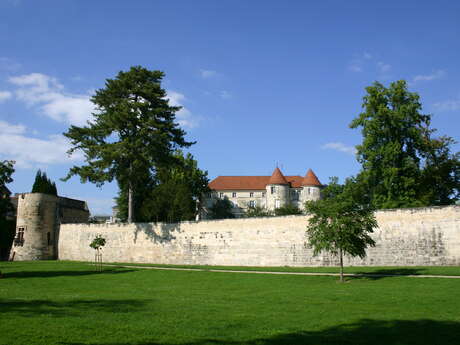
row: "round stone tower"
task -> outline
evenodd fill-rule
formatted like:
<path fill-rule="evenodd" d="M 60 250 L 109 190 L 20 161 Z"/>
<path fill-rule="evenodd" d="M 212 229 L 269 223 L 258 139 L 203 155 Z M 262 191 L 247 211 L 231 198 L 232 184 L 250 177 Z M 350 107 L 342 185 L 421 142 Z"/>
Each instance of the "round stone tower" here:
<path fill-rule="evenodd" d="M 317 177 L 313 171 L 309 169 L 302 182 L 301 200 L 302 204 L 307 201 L 315 201 L 321 199 L 321 191 L 322 185 Z"/>
<path fill-rule="evenodd" d="M 274 171 L 268 182 L 266 186 L 266 208 L 269 210 L 273 210 L 277 208 L 285 206 L 289 203 L 289 184 L 284 176 L 278 167 Z"/>
<path fill-rule="evenodd" d="M 40 193 L 26 193 L 18 196 L 17 219 L 16 233 L 12 249 L 15 253 L 14 260 L 37 260 L 56 259 L 56 248 L 57 239 L 58 197 Z"/>

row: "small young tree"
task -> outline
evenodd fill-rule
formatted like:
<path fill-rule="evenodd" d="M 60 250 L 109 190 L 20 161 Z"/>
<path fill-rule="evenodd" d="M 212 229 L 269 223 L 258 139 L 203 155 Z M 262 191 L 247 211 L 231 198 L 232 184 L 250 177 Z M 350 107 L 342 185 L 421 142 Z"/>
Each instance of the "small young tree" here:
<path fill-rule="evenodd" d="M 102 271 L 102 252 L 101 254 L 102 247 L 104 247 L 106 243 L 106 239 L 102 237 L 102 235 L 98 234 L 93 240 L 90 244 L 89 246 L 92 248 L 96 250 L 95 257 L 95 262 L 96 270 L 101 271 Z"/>
<path fill-rule="evenodd" d="M 306 212 L 311 215 L 307 229 L 307 235 L 310 245 L 313 247 L 314 255 L 318 255 L 321 251 L 326 251 L 339 256 L 340 266 L 340 281 L 344 282 L 343 273 L 343 254 L 345 253 L 354 257 L 357 256 L 364 258 L 366 254 L 366 248 L 369 246 L 375 246 L 375 242 L 369 235 L 377 225 L 373 210 L 369 205 L 362 202 L 359 197 L 360 185 L 354 180 L 348 179 L 343 187 L 337 183 L 337 178 L 331 178 L 331 183 L 324 191 L 325 198 L 317 201 L 310 201 L 306 203 Z"/>

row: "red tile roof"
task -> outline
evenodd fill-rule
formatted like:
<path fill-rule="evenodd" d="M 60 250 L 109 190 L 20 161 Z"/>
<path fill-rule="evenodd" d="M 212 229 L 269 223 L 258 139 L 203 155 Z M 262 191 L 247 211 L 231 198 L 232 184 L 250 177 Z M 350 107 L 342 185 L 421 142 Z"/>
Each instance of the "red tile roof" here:
<path fill-rule="evenodd" d="M 212 180 L 209 184 L 209 188 L 213 190 L 265 190 L 266 186 L 269 182 L 271 177 L 269 176 L 220 176 Z M 302 186 L 303 176 L 285 176 L 286 183 L 290 184 L 292 188 L 301 188 Z"/>
<path fill-rule="evenodd" d="M 321 186 L 321 184 L 319 180 L 312 170 L 310 169 L 309 169 L 302 182 L 302 186 Z"/>
<path fill-rule="evenodd" d="M 288 183 L 286 179 L 278 167 L 276 167 L 271 176 L 268 182 L 268 184 L 275 184 L 284 185 L 288 184 Z"/>

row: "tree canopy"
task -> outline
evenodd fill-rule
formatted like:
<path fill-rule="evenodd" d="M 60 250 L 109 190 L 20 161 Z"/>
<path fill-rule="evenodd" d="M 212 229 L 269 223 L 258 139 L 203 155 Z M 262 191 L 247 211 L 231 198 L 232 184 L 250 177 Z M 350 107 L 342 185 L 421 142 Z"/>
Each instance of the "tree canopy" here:
<path fill-rule="evenodd" d="M 351 122 L 350 128 L 360 128 L 363 136 L 362 144 L 357 146 L 357 159 L 362 165 L 362 169 L 357 177 L 358 181 L 366 186 L 368 196 L 374 207 L 379 208 L 390 208 L 453 204 L 459 198 L 460 176 L 459 153 L 452 153 L 450 147 L 456 142 L 450 137 L 433 138 L 435 130 L 431 128 L 431 115 L 421 113 L 422 107 L 419 95 L 408 91 L 406 82 L 402 80 L 391 83 L 388 88 L 377 82 L 365 89 L 367 93 L 363 99 L 363 112 Z"/>
<path fill-rule="evenodd" d="M 338 184 L 338 180 L 335 176 L 330 182 L 323 192 L 324 198 L 317 201 L 310 201 L 306 202 L 306 212 L 310 215 L 309 222 L 307 229 L 307 236 L 310 244 L 314 251 L 314 255 L 318 255 L 321 251 L 326 251 L 339 256 L 340 266 L 340 280 L 343 281 L 343 255 L 344 253 L 354 257 L 358 256 L 362 258 L 366 255 L 366 247 L 376 245 L 370 235 L 377 226 L 377 223 L 372 209 L 369 204 L 362 203 L 362 199 L 359 197 L 360 191 L 360 185 L 353 179 L 347 179 L 344 185 Z"/>
<path fill-rule="evenodd" d="M 53 195 L 57 196 L 57 188 L 55 182 L 52 182 L 47 176 L 46 172 L 43 172 L 39 169 L 36 174 L 36 175 L 32 189 L 32 193 L 41 193 Z"/>
<path fill-rule="evenodd" d="M 146 172 L 143 185 L 136 187 L 137 192 L 133 203 L 138 206 L 137 220 L 143 222 L 159 221 L 164 222 L 177 222 L 185 220 L 194 220 L 197 212 L 197 203 L 200 203 L 203 195 L 209 191 L 208 186 L 209 181 L 207 177 L 207 172 L 199 169 L 197 162 L 189 152 L 185 155 L 179 149 L 173 154 L 179 164 L 173 165 L 159 169 L 156 178 L 151 176 Z M 123 220 L 127 218 L 127 193 L 126 189 L 120 188 L 117 204 L 119 211 L 119 217 Z"/>
<path fill-rule="evenodd" d="M 235 218 L 234 214 L 232 213 L 232 209 L 233 207 L 232 202 L 227 198 L 229 197 L 225 196 L 221 199 L 221 198 L 216 199 L 214 203 L 209 209 L 209 218 L 212 219 L 222 219 Z"/>
<path fill-rule="evenodd" d="M 0 260 L 9 258 L 8 257 L 15 233 L 15 219 L 11 220 L 7 219 L 8 214 L 14 210 L 10 200 L 10 191 L 5 185 L 13 181 L 12 176 L 14 172 L 14 161 L 5 160 L 0 162 Z"/>
<path fill-rule="evenodd" d="M 185 140 L 185 131 L 181 129 L 176 121 L 175 114 L 181 108 L 169 105 L 166 92 L 160 85 L 165 73 L 158 71 L 151 71 L 136 65 L 126 72 L 120 71 L 115 79 L 107 79 L 105 87 L 96 91 L 91 100 L 96 105 L 96 111 L 93 115 L 93 119 L 84 127 L 71 126 L 64 135 L 70 139 L 72 145 L 69 154 L 79 151 L 84 153 L 86 165 L 72 167 L 64 180 L 68 179 L 74 175 L 80 176 L 82 182 L 92 182 L 99 186 L 115 179 L 120 187 L 128 190 L 128 223 L 134 220 L 133 200 L 136 194 L 135 187 L 143 184 L 143 180 L 146 175 L 156 177 L 159 170 L 177 163 L 173 153 L 177 148 L 188 147 L 194 143 Z"/>

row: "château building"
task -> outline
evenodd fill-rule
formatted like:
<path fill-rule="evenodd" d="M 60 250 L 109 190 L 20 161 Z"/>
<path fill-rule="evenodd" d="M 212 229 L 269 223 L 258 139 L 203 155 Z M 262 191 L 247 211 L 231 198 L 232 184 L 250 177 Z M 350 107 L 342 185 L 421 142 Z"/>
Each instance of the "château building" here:
<path fill-rule="evenodd" d="M 313 171 L 309 169 L 305 176 L 284 176 L 278 166 L 273 172 L 271 176 L 219 176 L 209 183 L 211 191 L 206 198 L 205 205 L 207 209 L 213 205 L 218 198 L 228 198 L 231 202 L 233 207 L 232 212 L 237 217 L 241 217 L 248 208 L 253 207 L 261 207 L 271 211 L 287 205 L 293 205 L 303 210 L 303 204 L 307 201 L 320 199 L 323 186 Z"/>

